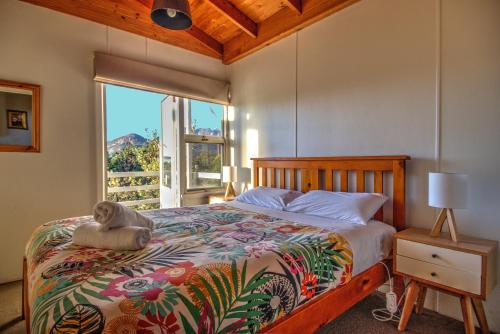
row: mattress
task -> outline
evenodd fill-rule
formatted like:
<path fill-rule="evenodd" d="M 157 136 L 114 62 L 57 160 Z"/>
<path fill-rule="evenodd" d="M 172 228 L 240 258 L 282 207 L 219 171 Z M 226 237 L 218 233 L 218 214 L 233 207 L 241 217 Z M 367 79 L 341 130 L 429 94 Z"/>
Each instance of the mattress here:
<path fill-rule="evenodd" d="M 152 241 L 141 251 L 117 251 L 80 247 L 71 242 L 72 233 L 78 225 L 93 221 L 93 217 L 82 217 L 59 220 L 42 225 L 33 233 L 26 248 L 32 333 L 66 333 L 78 329 L 80 333 L 252 333 L 272 323 L 325 292 L 349 282 L 353 274 L 364 270 L 383 258 L 390 248 L 390 237 L 394 231 L 387 225 L 374 221 L 365 226 L 357 226 L 231 202 L 223 204 L 148 211 L 143 213 L 153 219 L 155 226 Z"/>
<path fill-rule="evenodd" d="M 353 275 L 359 274 L 384 259 L 388 257 L 392 249 L 393 236 L 396 231 L 394 227 L 380 221 L 372 220 L 366 225 L 346 223 L 340 220 L 329 219 L 321 217 L 266 208 L 236 201 L 231 202 L 227 202 L 227 205 L 245 210 L 259 212 L 277 218 L 300 224 L 316 227 L 336 232 L 346 239 L 349 243 L 353 252 Z"/>

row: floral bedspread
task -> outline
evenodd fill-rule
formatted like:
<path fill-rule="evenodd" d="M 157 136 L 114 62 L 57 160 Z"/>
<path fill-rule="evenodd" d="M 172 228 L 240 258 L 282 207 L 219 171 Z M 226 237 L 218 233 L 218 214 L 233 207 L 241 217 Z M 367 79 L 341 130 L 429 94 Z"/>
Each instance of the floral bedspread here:
<path fill-rule="evenodd" d="M 349 282 L 352 270 L 352 252 L 350 246 L 343 237 L 329 230 L 293 223 L 259 213 L 240 210 L 224 204 L 147 211 L 143 213 L 156 221 L 152 240 L 145 249 L 138 251 L 113 251 L 76 246 L 71 242 L 74 229 L 80 224 L 92 221 L 92 217 L 81 217 L 56 221 L 42 225 L 33 234 L 27 246 L 28 271 L 30 287 L 31 333 L 254 333 L 282 317 L 326 290 Z"/>

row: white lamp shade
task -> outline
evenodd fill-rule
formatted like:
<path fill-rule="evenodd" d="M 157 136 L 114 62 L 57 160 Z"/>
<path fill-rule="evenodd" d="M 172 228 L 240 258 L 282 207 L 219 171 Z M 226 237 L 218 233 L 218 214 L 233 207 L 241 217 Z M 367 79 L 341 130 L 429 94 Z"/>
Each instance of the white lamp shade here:
<path fill-rule="evenodd" d="M 464 174 L 446 173 L 429 173 L 429 189 L 428 200 L 429 206 L 440 208 L 453 208 L 455 209 L 466 208 L 467 204 L 467 182 L 468 176 Z"/>
<path fill-rule="evenodd" d="M 251 168 L 243 167 L 242 168 L 238 168 L 237 177 L 240 182 L 244 182 L 247 183 L 251 182 Z"/>
<path fill-rule="evenodd" d="M 222 177 L 222 181 L 225 183 L 229 182 L 233 182 L 237 181 L 237 168 L 233 166 L 223 166 Z"/>

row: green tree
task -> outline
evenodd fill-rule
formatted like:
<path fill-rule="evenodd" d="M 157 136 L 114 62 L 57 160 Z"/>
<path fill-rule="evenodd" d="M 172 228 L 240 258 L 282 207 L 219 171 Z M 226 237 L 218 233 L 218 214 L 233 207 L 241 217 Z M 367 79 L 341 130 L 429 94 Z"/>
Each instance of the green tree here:
<path fill-rule="evenodd" d="M 217 144 L 192 144 L 191 157 L 191 172 L 194 173 L 202 172 L 217 173 L 221 173 L 221 162 L 222 152 L 220 152 L 221 147 Z M 198 186 L 205 187 L 217 187 L 221 185 L 220 180 L 206 179 L 198 179 L 196 183 Z"/>
<path fill-rule="evenodd" d="M 149 140 L 145 146 L 136 146 L 130 143 L 120 151 L 108 157 L 108 172 L 122 172 L 151 171 L 158 172 L 158 176 L 138 177 L 130 177 L 108 178 L 108 187 L 119 187 L 149 185 L 159 185 L 159 136 L 156 130 L 149 135 Z M 112 193 L 108 193 L 107 200 L 120 202 L 153 198 L 159 198 L 159 189 L 153 190 L 145 190 L 128 192 Z M 133 207 L 136 209 L 141 210 L 159 208 L 159 203 L 145 204 Z"/>

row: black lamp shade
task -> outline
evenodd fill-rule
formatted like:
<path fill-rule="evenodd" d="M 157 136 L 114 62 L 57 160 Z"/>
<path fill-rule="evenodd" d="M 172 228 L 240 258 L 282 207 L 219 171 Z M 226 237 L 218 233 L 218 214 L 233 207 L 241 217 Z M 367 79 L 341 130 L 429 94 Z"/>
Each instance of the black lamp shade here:
<path fill-rule="evenodd" d="M 154 0 L 153 6 L 151 12 L 151 19 L 157 24 L 163 27 L 174 30 L 183 30 L 188 29 L 192 26 L 192 22 L 188 0 Z"/>

